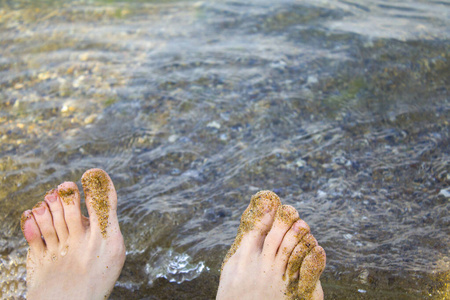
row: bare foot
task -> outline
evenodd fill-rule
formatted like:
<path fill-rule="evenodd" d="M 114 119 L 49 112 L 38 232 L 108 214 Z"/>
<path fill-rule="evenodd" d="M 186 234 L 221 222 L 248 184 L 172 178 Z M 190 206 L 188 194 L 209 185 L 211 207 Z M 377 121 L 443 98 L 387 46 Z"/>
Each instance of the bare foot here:
<path fill-rule="evenodd" d="M 81 215 L 80 207 L 80 193 L 76 184 L 72 182 L 63 182 L 58 188 L 47 193 L 44 201 L 37 204 L 32 210 L 28 210 L 23 213 L 21 223 L 24 235 L 30 247 L 27 258 L 27 299 L 106 299 L 111 292 L 124 264 L 125 258 L 125 248 L 116 213 L 117 203 L 117 195 L 113 184 L 110 178 L 102 169 L 91 169 L 82 175 L 82 182 L 89 214 L 89 219 Z"/>
<path fill-rule="evenodd" d="M 323 299 L 323 293 L 319 278 L 325 267 L 326 259 L 325 252 L 310 232 L 309 226 L 300 218 L 297 212 L 292 206 L 282 205 L 277 195 L 269 191 L 261 191 L 252 197 L 250 204 L 242 216 L 237 236 L 223 263 L 217 299 Z"/>

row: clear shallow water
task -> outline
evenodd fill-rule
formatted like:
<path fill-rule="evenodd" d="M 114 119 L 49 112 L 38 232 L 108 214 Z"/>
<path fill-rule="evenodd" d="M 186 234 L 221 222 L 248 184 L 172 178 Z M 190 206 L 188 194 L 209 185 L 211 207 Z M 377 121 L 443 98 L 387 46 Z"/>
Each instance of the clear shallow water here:
<path fill-rule="evenodd" d="M 215 297 L 221 260 L 235 235 L 240 216 L 252 194 L 261 189 L 275 190 L 285 202 L 296 207 L 326 251 L 328 263 L 322 280 L 328 299 L 444 299 L 449 294 L 449 180 L 449 21 L 450 3 L 446 1 L 289 1 L 127 2 L 105 1 L 69 2 L 25 2 L 1 1 L 0 18 L 0 277 L 2 298 L 23 296 L 26 246 L 19 228 L 20 213 L 42 199 L 44 192 L 65 180 L 77 181 L 86 169 L 99 166 L 111 174 L 119 194 L 119 215 L 128 250 L 126 263 L 112 299 L 207 299 Z"/>

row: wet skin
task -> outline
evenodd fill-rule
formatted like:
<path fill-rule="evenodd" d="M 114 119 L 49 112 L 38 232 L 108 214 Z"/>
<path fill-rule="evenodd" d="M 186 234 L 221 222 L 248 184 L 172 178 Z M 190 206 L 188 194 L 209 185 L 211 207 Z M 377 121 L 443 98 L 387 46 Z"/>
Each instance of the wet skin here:
<path fill-rule="evenodd" d="M 237 236 L 223 263 L 217 299 L 323 299 L 323 292 L 319 278 L 325 267 L 326 261 L 325 251 L 318 244 L 305 221 L 299 219 L 298 213 L 292 206 L 282 205 L 278 196 L 269 191 L 261 191 L 252 197 L 250 204 L 242 216 Z"/>
<path fill-rule="evenodd" d="M 76 184 L 72 182 L 65 182 L 47 193 L 43 201 L 23 213 L 21 221 L 22 230 L 30 247 L 27 258 L 27 299 L 106 299 L 111 292 L 124 264 L 125 258 L 125 248 L 117 217 L 117 195 L 111 179 L 102 169 L 91 169 L 84 173 L 81 180 L 85 194 L 89 218 L 82 216 L 80 208 L 80 193 Z M 252 197 L 250 204 L 243 214 L 236 238 L 223 263 L 217 299 L 323 299 L 323 293 L 319 278 L 325 267 L 326 258 L 325 253 L 311 233 L 308 225 L 300 219 L 297 211 L 292 206 L 282 205 L 278 196 L 269 191 L 261 191 Z"/>
<path fill-rule="evenodd" d="M 64 182 L 55 189 L 48 192 L 43 201 L 37 204 L 32 210 L 28 210 L 23 213 L 21 222 L 23 233 L 30 247 L 27 256 L 27 299 L 106 299 L 111 292 L 124 264 L 125 258 L 125 248 L 116 213 L 117 203 L 117 196 L 113 183 L 105 171 L 98 169 L 91 169 L 84 173 L 82 180 L 83 187 L 86 197 L 86 204 L 89 214 L 89 218 L 82 216 L 80 208 L 80 193 L 76 184 L 72 182 Z"/>

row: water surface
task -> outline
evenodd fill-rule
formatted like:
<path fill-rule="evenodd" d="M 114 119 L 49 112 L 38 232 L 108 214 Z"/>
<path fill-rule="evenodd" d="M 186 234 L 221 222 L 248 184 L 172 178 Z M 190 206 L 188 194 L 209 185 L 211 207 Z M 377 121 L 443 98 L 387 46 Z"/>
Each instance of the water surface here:
<path fill-rule="evenodd" d="M 119 193 L 119 217 L 127 248 L 127 260 L 111 299 L 214 299 L 221 261 L 235 235 L 240 217 L 252 194 L 262 189 L 273 189 L 286 204 L 293 205 L 310 225 L 317 240 L 326 249 L 328 262 L 322 281 L 327 299 L 442 299 L 449 297 L 450 235 L 449 69 L 450 1 L 292 1 L 0 1 L 0 298 L 24 298 L 26 245 L 19 228 L 20 213 L 42 199 L 45 192 L 63 181 L 77 181 L 86 169 L 99 166 L 110 174 Z"/>

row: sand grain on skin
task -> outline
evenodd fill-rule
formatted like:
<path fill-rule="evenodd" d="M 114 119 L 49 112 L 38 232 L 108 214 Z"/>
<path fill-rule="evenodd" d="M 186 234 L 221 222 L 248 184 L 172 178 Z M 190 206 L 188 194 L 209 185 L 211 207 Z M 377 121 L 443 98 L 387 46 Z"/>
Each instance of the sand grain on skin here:
<path fill-rule="evenodd" d="M 69 205 L 74 204 L 73 195 L 75 195 L 75 191 L 71 188 L 68 188 L 64 189 L 58 189 L 58 191 L 57 192 L 62 201 L 67 205 Z"/>
<path fill-rule="evenodd" d="M 101 232 L 104 238 L 108 237 L 107 236 L 107 231 L 110 206 L 108 195 L 109 193 L 109 181 L 106 174 L 102 171 L 96 170 L 85 175 L 82 179 L 82 184 L 85 192 L 90 198 L 90 203 L 97 216 Z"/>
<path fill-rule="evenodd" d="M 241 218 L 240 224 L 236 238 L 233 244 L 227 254 L 224 260 L 222 265 L 222 269 L 230 257 L 233 256 L 239 247 L 244 234 L 252 230 L 257 222 L 261 221 L 261 218 L 269 211 L 274 210 L 281 205 L 280 198 L 274 193 L 270 191 L 261 191 L 252 196 L 249 207 L 245 210 Z"/>
<path fill-rule="evenodd" d="M 26 221 L 31 218 L 31 214 L 24 212 L 21 216 L 20 224 L 22 232 L 24 232 L 24 228 L 25 224 Z"/>

